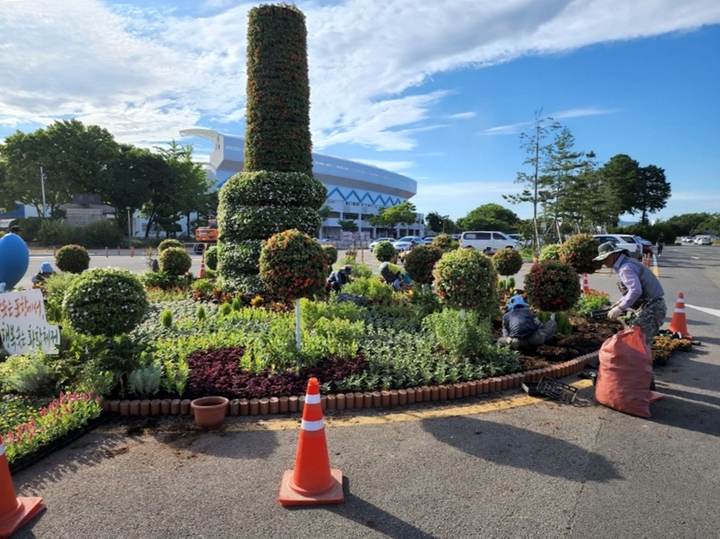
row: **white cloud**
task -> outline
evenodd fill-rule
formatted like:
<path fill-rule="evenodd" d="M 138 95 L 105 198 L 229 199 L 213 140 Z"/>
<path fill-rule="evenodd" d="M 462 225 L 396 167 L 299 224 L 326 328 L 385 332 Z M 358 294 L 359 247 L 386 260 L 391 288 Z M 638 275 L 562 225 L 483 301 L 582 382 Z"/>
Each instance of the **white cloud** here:
<path fill-rule="evenodd" d="M 465 112 L 461 113 L 458 113 L 446 116 L 448 117 L 446 118 L 453 119 L 467 119 L 475 117 L 478 114 L 475 112 Z"/>
<path fill-rule="evenodd" d="M 720 4 L 715 0 L 650 0 L 630 2 L 624 0 L 451 0 L 432 3 L 409 0 L 349 0 L 339 3 L 299 0 L 297 5 L 307 16 L 311 88 L 311 125 L 316 149 L 343 143 L 359 144 L 383 150 L 408 150 L 416 147 L 419 130 L 439 127 L 434 111 L 451 91 L 423 92 L 422 85 L 434 74 L 462 68 L 488 66 L 526 55 L 562 53 L 591 44 L 630 39 L 692 29 L 720 21 Z M 0 1 L 0 81 L 0 125 L 45 124 L 57 118 L 73 117 L 108 128 L 122 140 L 135 143 L 177 137 L 179 130 L 210 120 L 232 122 L 244 119 L 245 95 L 245 61 L 247 13 L 254 3 L 237 4 L 228 0 L 208 0 L 197 4 L 197 13 L 188 2 L 182 10 L 140 7 L 131 3 L 110 5 L 100 0 L 41 0 L 13 2 Z M 610 110 L 587 108 L 556 114 L 557 118 L 614 112 Z M 488 129 L 485 134 L 515 134 L 526 123 Z M 473 113 L 464 111 L 449 118 L 470 118 Z"/>

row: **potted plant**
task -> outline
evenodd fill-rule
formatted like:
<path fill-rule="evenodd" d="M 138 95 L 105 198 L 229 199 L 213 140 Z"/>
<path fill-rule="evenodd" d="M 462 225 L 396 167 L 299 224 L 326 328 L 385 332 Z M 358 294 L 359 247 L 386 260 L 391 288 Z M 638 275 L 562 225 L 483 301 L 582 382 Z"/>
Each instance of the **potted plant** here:
<path fill-rule="evenodd" d="M 216 428 L 222 425 L 226 414 L 229 401 L 227 398 L 219 396 L 209 396 L 192 400 L 190 404 L 196 423 L 200 428 L 209 429 Z"/>

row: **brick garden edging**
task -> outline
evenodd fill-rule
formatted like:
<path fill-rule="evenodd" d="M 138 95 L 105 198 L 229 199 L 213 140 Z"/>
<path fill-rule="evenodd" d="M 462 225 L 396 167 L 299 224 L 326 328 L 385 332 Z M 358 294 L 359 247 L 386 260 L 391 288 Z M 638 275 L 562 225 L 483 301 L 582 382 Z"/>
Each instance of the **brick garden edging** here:
<path fill-rule="evenodd" d="M 323 410 L 343 410 L 369 408 L 382 408 L 407 405 L 421 402 L 449 400 L 490 393 L 513 388 L 519 388 L 523 382 L 538 382 L 543 376 L 554 379 L 566 377 L 585 368 L 591 359 L 597 358 L 600 352 L 593 352 L 571 360 L 555 364 L 546 368 L 468 382 L 394 390 L 349 393 L 332 395 L 322 395 L 321 400 Z M 103 411 L 116 412 L 122 416 L 135 415 L 191 415 L 190 399 L 178 399 L 112 400 L 104 399 L 103 404 Z M 302 411 L 305 396 L 275 397 L 255 399 L 236 399 L 230 400 L 227 411 L 229 416 L 268 415 Z"/>

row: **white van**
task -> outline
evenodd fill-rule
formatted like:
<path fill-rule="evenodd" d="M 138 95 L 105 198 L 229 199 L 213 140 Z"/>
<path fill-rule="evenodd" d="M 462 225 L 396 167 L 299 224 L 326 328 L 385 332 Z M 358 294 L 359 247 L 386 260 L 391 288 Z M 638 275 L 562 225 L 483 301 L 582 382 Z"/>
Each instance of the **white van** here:
<path fill-rule="evenodd" d="M 497 231 L 467 231 L 462 233 L 459 240 L 461 248 L 471 247 L 483 251 L 489 247 L 494 252 L 508 247 L 518 249 L 519 247 L 519 242 L 510 237 L 505 233 Z"/>
<path fill-rule="evenodd" d="M 692 242 L 698 245 L 711 245 L 712 241 L 710 235 L 697 235 Z"/>

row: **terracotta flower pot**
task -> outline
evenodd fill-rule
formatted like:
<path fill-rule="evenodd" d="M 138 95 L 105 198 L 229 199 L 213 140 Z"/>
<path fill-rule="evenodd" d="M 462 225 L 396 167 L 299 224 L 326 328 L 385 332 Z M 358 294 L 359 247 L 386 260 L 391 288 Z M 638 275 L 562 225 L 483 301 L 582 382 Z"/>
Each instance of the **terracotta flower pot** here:
<path fill-rule="evenodd" d="M 219 427 L 223 423 L 228 406 L 229 400 L 224 397 L 209 396 L 211 397 L 204 397 L 191 401 L 191 408 L 194 414 L 196 424 L 201 428 L 210 429 Z"/>

